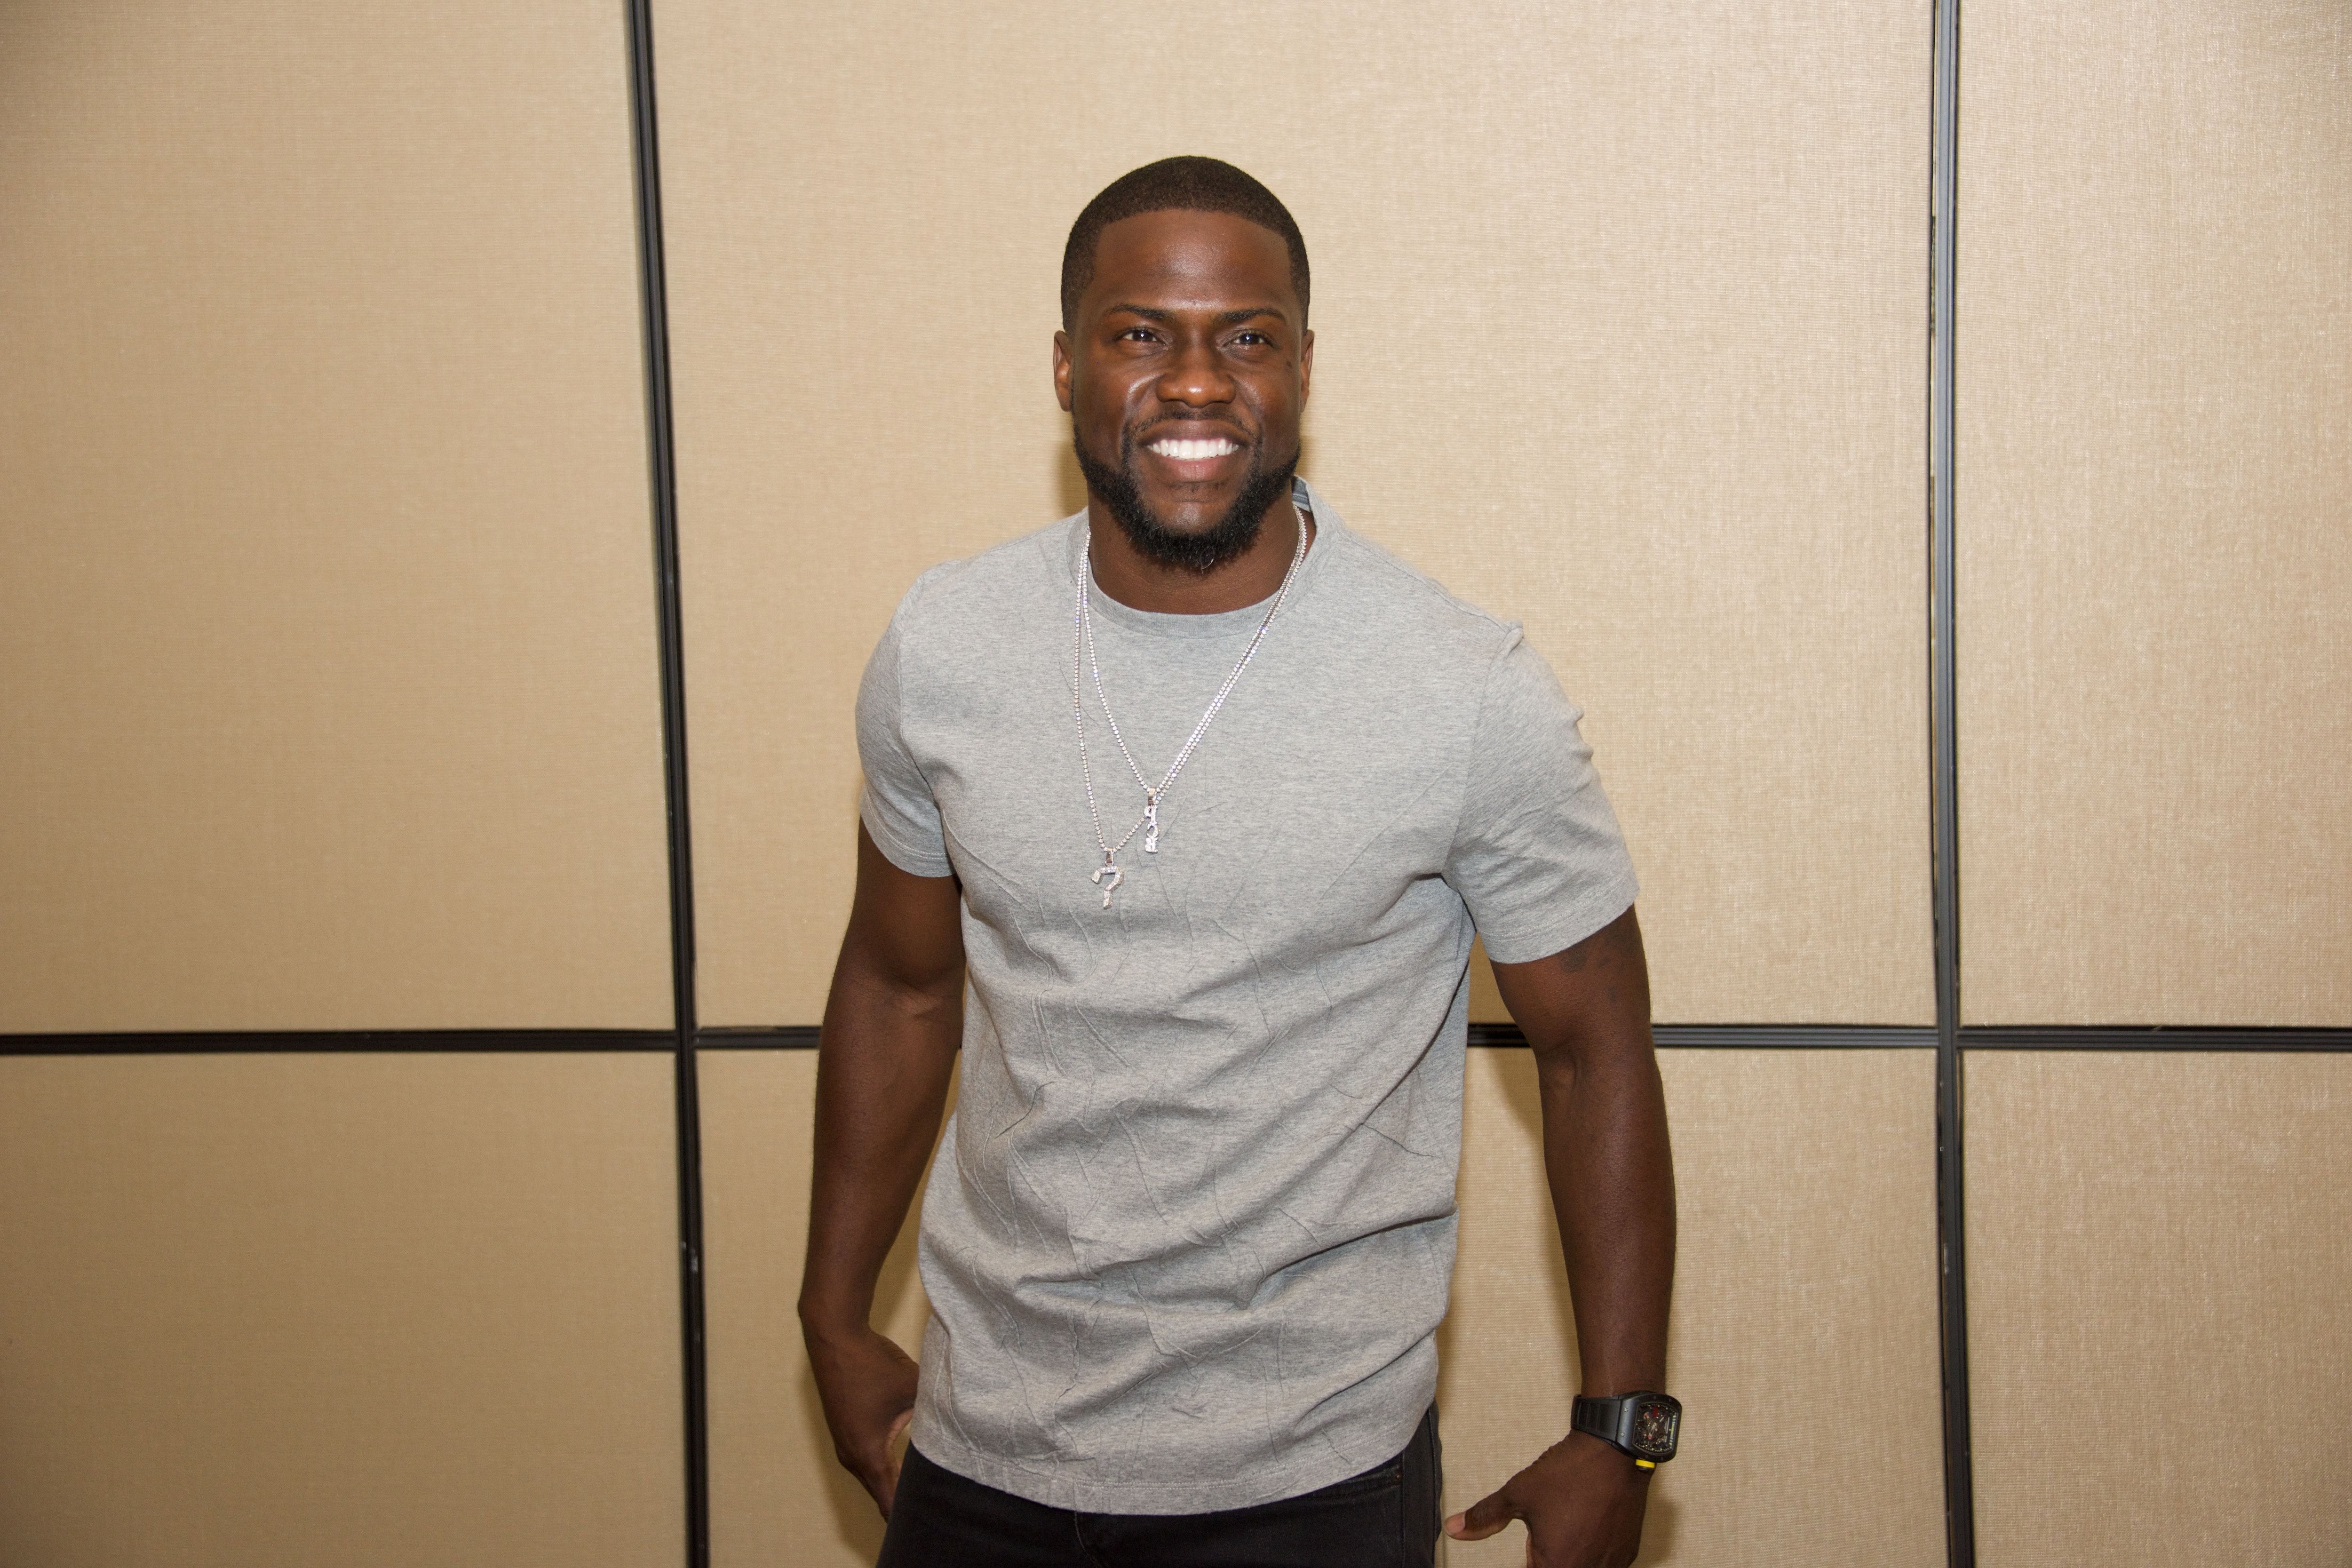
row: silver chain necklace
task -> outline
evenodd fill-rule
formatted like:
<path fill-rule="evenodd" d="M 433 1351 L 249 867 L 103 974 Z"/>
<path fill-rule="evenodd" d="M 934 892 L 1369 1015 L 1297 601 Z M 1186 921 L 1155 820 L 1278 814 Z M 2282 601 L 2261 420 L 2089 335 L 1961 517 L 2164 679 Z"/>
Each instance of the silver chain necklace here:
<path fill-rule="evenodd" d="M 1307 549 L 1307 523 L 1294 497 L 1291 506 L 1297 522 L 1297 544 L 1273 603 L 1232 672 L 1228 675 L 1158 785 L 1152 785 L 1137 764 L 1112 714 L 1097 660 L 1089 602 L 1091 584 L 1091 531 L 1081 547 L 1074 616 L 1074 710 L 1083 776 L 1093 829 L 1102 852 L 1102 863 L 1092 870 L 1090 880 L 1102 889 L 1102 908 L 1109 909 L 1114 889 L 1124 879 L 1115 857 L 1142 829 L 1145 853 L 1157 854 L 1160 827 L 1159 806 L 1243 673 L 1289 595 Z M 1114 846 L 1106 836 L 1096 795 L 1086 740 L 1083 697 L 1088 669 L 1113 738 L 1145 797 L 1142 814 Z"/>

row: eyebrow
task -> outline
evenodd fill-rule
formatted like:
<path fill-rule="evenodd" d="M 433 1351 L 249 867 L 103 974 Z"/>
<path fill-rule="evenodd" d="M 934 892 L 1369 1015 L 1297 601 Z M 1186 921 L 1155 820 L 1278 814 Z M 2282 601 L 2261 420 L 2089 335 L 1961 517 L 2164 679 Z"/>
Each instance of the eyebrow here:
<path fill-rule="evenodd" d="M 1287 322 L 1286 313 L 1271 305 L 1245 308 L 1222 312 L 1213 319 L 1216 325 L 1236 325 L 1261 317 L 1270 317 Z M 1154 321 L 1173 321 L 1178 313 L 1167 310 L 1124 302 L 1109 306 L 1105 314 L 1129 313 Z"/>

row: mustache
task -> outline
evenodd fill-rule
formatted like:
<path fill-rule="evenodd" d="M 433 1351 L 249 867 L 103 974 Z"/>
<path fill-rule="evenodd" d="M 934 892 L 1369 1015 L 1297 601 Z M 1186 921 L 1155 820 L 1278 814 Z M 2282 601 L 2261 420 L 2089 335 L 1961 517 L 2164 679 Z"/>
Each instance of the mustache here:
<path fill-rule="evenodd" d="M 1122 447 L 1129 451 L 1176 428 L 1208 426 L 1246 447 L 1259 446 L 1261 438 L 1260 433 L 1247 428 L 1235 421 L 1217 415 L 1187 414 L 1158 416 L 1124 428 L 1121 435 Z"/>

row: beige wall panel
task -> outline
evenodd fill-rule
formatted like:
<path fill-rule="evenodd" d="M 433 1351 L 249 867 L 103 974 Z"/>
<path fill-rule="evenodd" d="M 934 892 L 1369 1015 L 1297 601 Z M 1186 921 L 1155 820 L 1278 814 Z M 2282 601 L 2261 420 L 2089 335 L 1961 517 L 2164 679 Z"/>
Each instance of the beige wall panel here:
<path fill-rule="evenodd" d="M 503 1056 L 362 1055 L 0 1059 L 0 1562 L 26 1568 L 392 1568 L 494 1563 L 521 1568 L 646 1568 L 683 1551 L 675 1169 L 668 1058 L 652 1054 Z"/>
<path fill-rule="evenodd" d="M 668 1020 L 658 710 L 623 21 L 616 9 L 432 0 L 423 5 L 0 4 L 0 1030 L 656 1025 Z"/>
<path fill-rule="evenodd" d="M 1682 1249 L 1670 1383 L 1691 1409 L 1687 1447 L 1657 1485 L 1644 1563 L 1774 1568 L 1789 1563 L 1930 1568 L 1943 1562 L 1934 1205 L 1932 1052 L 1664 1052 L 1680 1184 Z M 805 1230 L 814 1053 L 705 1052 L 702 1056 L 715 1565 L 740 1568 L 783 1562 L 828 1568 L 870 1563 L 881 1532 L 870 1503 L 833 1462 L 793 1315 Z M 1519 1050 L 1473 1050 L 1469 1060 L 1461 1239 L 1452 1315 L 1441 1336 L 1449 1508 L 1465 1507 L 1561 1434 L 1575 1385 L 1573 1332 L 1540 1162 L 1532 1058 Z M 912 1351 L 926 1316 L 908 1227 L 887 1268 L 876 1320 Z M 1518 1563 L 1525 1538 L 1516 1530 L 1486 1544 L 1450 1547 L 1453 1563 Z"/>
<path fill-rule="evenodd" d="M 1944 1563 L 1933 1152 L 1934 1060 L 1930 1051 L 1696 1049 L 1661 1052 L 1675 1143 L 1681 1233 L 1667 1384 L 1687 1407 L 1684 1449 L 1654 1483 L 1642 1562 L 1650 1568 L 1939 1567 Z M 1572 1321 L 1542 1169 L 1534 1060 L 1523 1050 L 1471 1051 L 1453 1309 L 1441 1338 L 1447 1508 L 1475 1502 L 1560 1435 L 1577 1383 Z M 1517 1527 L 1482 1544 L 1451 1547 L 1450 1563 L 1514 1568 L 1525 1559 L 1525 1532 Z"/>
<path fill-rule="evenodd" d="M 1988 1568 L 2196 1568 L 2220 1563 L 2335 1568 L 2351 1561 L 2352 1357 L 2352 1056 L 1991 1052 L 1968 1057 L 1969 1329 L 1979 1561 Z"/>
<path fill-rule="evenodd" d="M 1083 202 L 1126 168 L 1179 150 L 1224 155 L 1265 177 L 1297 212 L 1316 260 L 1318 354 L 1307 467 L 1351 520 L 1478 603 L 1524 620 L 1579 700 L 1641 866 L 1661 1017 L 1923 1023 L 1932 1016 L 1926 837 L 1921 475 L 1928 5 L 1840 0 L 1741 10 L 1674 4 L 1643 14 L 1508 0 L 1380 13 L 1338 3 L 1209 6 L 1164 29 L 1100 4 L 799 7 L 789 17 L 747 0 L 669 0 L 660 38 L 706 1017 L 747 1025 L 814 1021 L 848 902 L 857 773 L 850 704 L 863 660 L 915 574 L 1066 514 L 1081 498 L 1046 374 L 1062 239 Z M 1208 60 L 1202 37 L 1245 40 Z"/>
<path fill-rule="evenodd" d="M 807 1232 L 816 1052 L 731 1050 L 700 1052 L 713 1568 L 862 1568 L 872 1563 L 882 1540 L 882 1522 L 870 1499 L 835 1460 L 794 1314 Z M 884 1268 L 873 1321 L 911 1354 L 919 1353 L 929 1309 L 916 1270 L 914 1219 L 911 1215 Z"/>
<path fill-rule="evenodd" d="M 2066 5 L 1970 0 L 1964 84 L 1958 364 L 1958 707 L 1967 1017 L 1969 1022 L 2352 1025 L 2352 825 L 2341 773 L 2351 752 L 2352 439 L 2352 11 L 2335 0 L 2095 0 Z"/>

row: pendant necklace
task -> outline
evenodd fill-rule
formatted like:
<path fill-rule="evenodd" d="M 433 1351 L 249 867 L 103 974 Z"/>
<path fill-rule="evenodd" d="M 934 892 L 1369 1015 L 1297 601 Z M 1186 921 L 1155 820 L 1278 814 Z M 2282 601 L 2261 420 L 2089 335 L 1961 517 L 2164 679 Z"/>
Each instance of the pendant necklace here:
<path fill-rule="evenodd" d="M 1074 711 L 1087 804 L 1102 859 L 1089 879 L 1102 889 L 1102 908 L 1109 909 L 1114 889 L 1124 879 L 1116 858 L 1139 829 L 1144 833 L 1143 848 L 1147 854 L 1157 854 L 1160 826 L 1159 812 L 1164 798 L 1250 661 L 1290 592 L 1307 549 L 1307 522 L 1294 497 L 1291 507 L 1297 523 L 1297 545 L 1274 601 L 1241 658 L 1216 693 L 1158 785 L 1151 784 L 1136 763 L 1111 712 L 1096 657 L 1089 601 L 1091 535 L 1088 531 L 1077 564 L 1076 606 L 1074 615 Z M 1107 838 L 1091 776 L 1083 710 L 1084 690 L 1088 671 L 1113 738 L 1144 795 L 1143 813 L 1115 845 Z"/>

